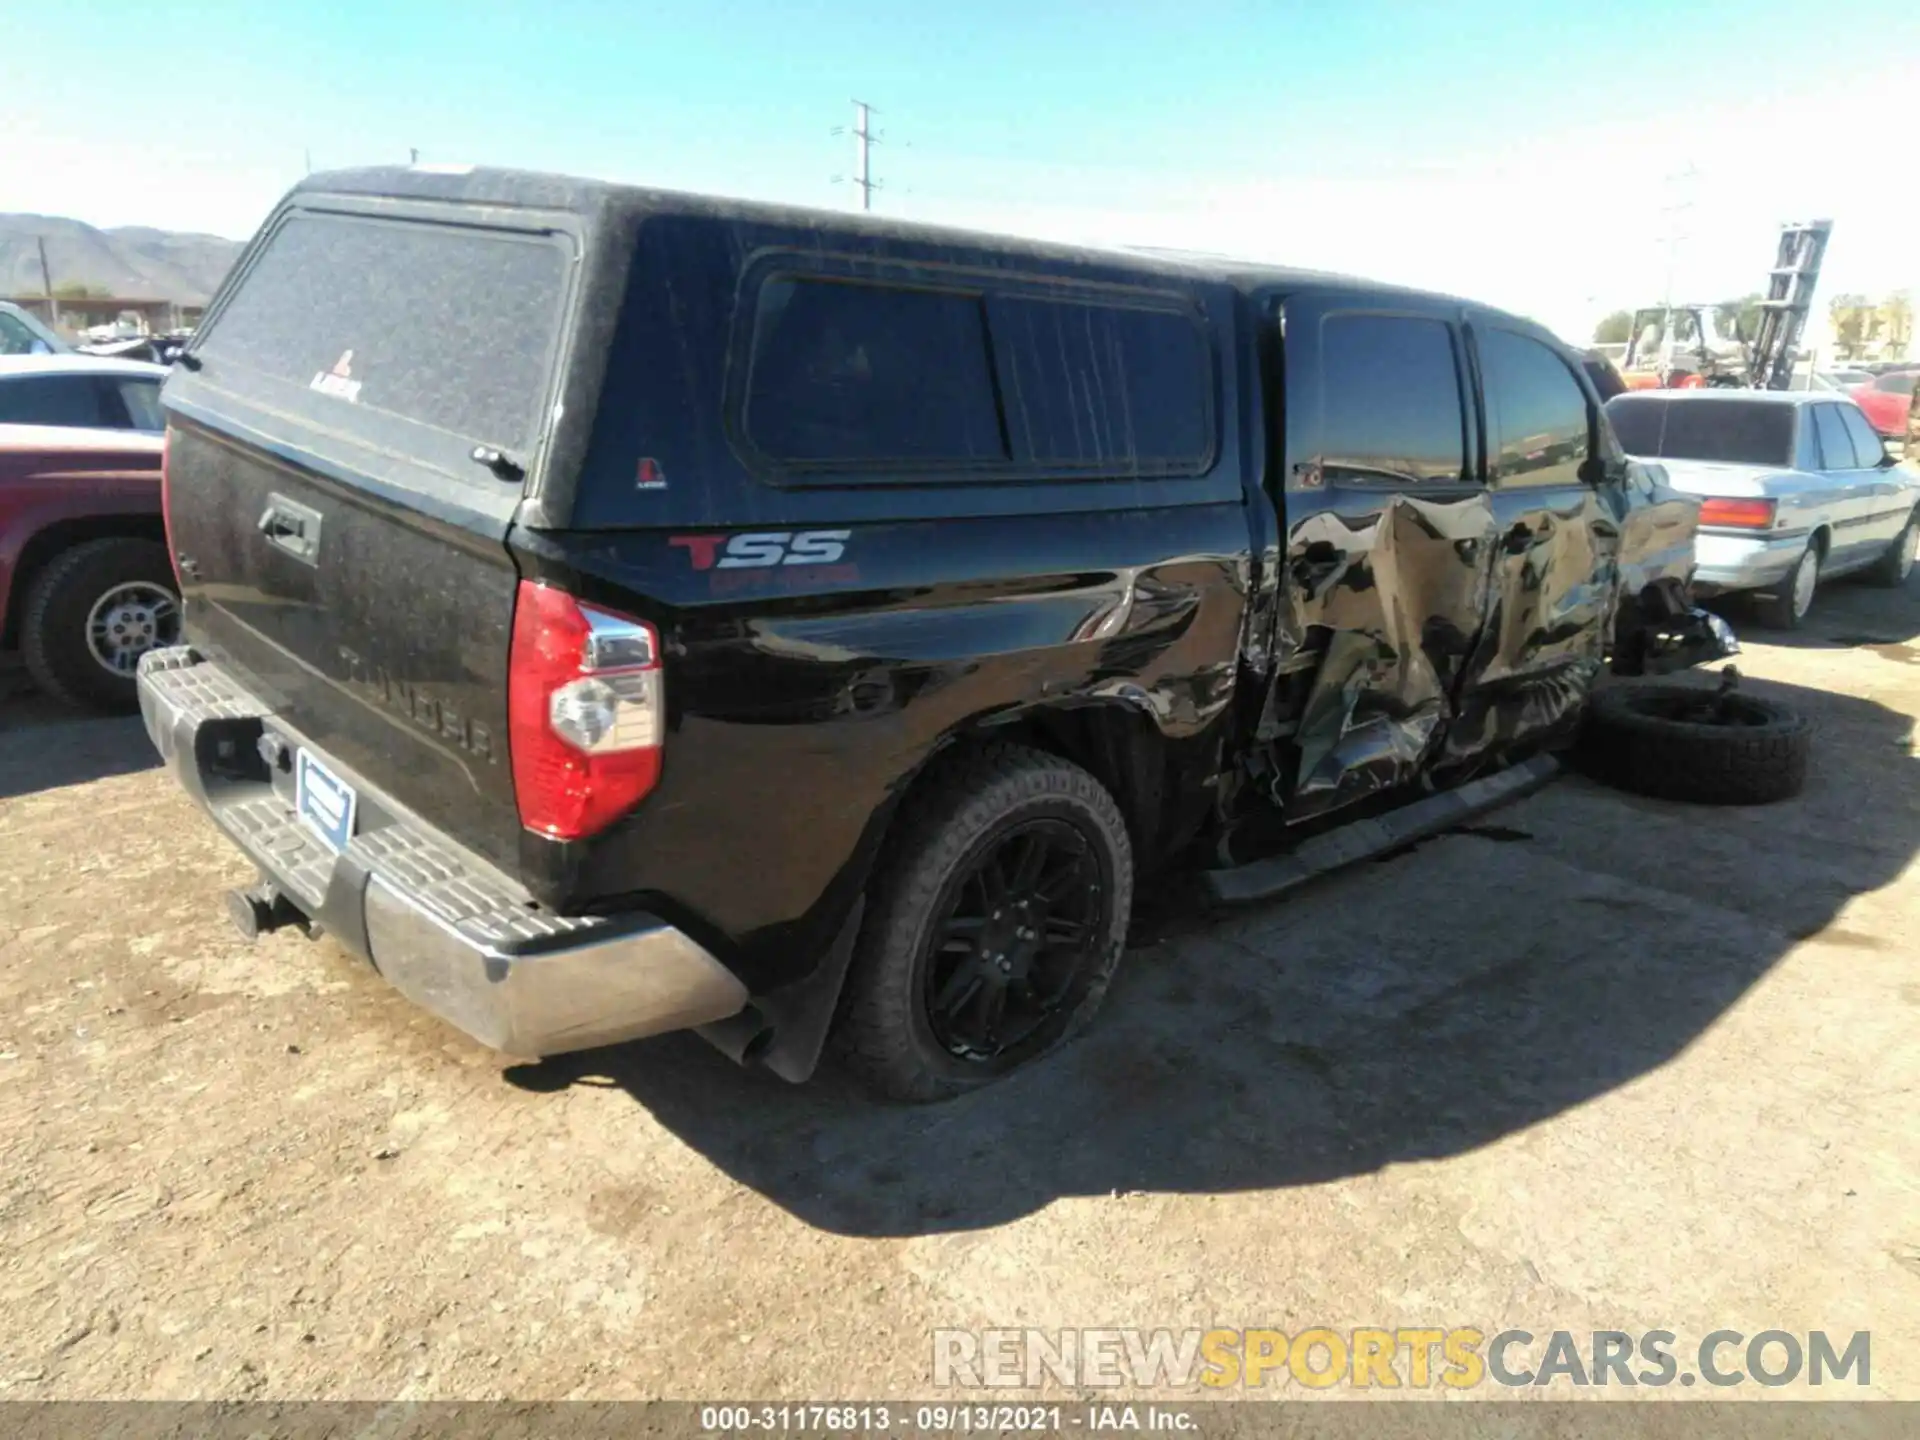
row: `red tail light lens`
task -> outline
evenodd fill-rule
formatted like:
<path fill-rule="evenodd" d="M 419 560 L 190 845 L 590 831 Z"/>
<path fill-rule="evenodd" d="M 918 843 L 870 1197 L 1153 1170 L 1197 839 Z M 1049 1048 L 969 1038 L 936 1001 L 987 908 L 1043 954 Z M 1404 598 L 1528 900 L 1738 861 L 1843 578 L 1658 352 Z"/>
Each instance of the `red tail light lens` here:
<path fill-rule="evenodd" d="M 1777 503 L 1770 499 L 1746 499 L 1708 498 L 1702 501 L 1699 525 L 1746 529 L 1768 529 L 1774 524 Z"/>
<path fill-rule="evenodd" d="M 177 549 L 174 541 L 171 512 L 170 453 L 171 449 L 172 427 L 168 426 L 164 429 L 161 457 L 161 497 L 164 536 L 176 584 L 176 593 L 184 593 L 184 580 L 180 569 Z"/>
<path fill-rule="evenodd" d="M 657 632 L 645 622 L 586 606 L 553 586 L 524 580 L 519 585 L 512 633 L 508 687 L 509 745 L 519 816 L 526 829 L 557 839 L 574 840 L 599 832 L 633 807 L 655 786 L 660 773 L 665 727 L 664 683 Z"/>

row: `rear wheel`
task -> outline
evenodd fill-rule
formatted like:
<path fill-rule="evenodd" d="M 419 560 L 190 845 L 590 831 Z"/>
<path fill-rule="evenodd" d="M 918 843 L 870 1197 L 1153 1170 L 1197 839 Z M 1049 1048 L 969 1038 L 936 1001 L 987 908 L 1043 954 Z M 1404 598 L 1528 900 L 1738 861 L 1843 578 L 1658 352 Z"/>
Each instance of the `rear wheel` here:
<path fill-rule="evenodd" d="M 1897 588 L 1904 585 L 1914 568 L 1916 543 L 1920 541 L 1920 512 L 1909 516 L 1901 531 L 1889 548 L 1864 574 L 1863 578 L 1870 584 L 1886 588 Z"/>
<path fill-rule="evenodd" d="M 1793 568 L 1770 595 L 1758 598 L 1756 612 L 1762 624 L 1768 628 L 1780 630 L 1797 630 L 1810 611 L 1817 588 L 1820 559 L 1818 544 L 1809 544 Z"/>
<path fill-rule="evenodd" d="M 116 536 L 80 544 L 52 559 L 33 581 L 22 620 L 21 649 L 30 676 L 41 690 L 73 706 L 109 711 L 131 709 L 137 704 L 136 673 L 139 657 L 149 649 L 179 642 L 180 604 L 165 547 L 155 541 Z"/>
<path fill-rule="evenodd" d="M 1087 771 L 1058 757 L 1017 745 L 986 748 L 954 765 L 906 803 L 859 940 L 834 1038 L 845 1063 L 870 1087 L 891 1099 L 933 1101 L 978 1087 L 1055 1047 L 1091 1019 L 1103 996 L 1123 949 L 1132 895 L 1132 859 L 1126 826 L 1111 796 Z"/>

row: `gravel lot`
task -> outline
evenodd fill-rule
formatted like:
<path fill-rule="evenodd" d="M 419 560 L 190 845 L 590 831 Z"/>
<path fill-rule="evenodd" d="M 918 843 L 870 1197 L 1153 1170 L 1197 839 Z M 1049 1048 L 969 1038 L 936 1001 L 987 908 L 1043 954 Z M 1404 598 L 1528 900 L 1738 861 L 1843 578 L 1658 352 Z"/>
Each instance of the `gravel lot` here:
<path fill-rule="evenodd" d="M 1472 828 L 1333 878 L 1286 902 L 1207 921 L 1190 915 L 1129 959 L 1096 1031 L 1054 1062 L 962 1103 L 904 1112 L 872 1106 L 831 1075 L 801 1090 L 740 1071 L 687 1036 L 514 1068 L 415 1011 L 342 951 L 283 933 L 249 948 L 228 927 L 219 896 L 249 870 L 157 769 L 136 721 L 73 721 L 16 692 L 0 708 L 0 1397 L 924 1397 L 936 1327 L 1475 1325 L 1483 1329 L 1872 1330 L 1872 1395 L 1920 1399 L 1920 1121 L 1916 1121 L 1920 811 L 1920 581 L 1911 595 L 1836 586 L 1790 645 L 1753 645 L 1743 664 L 1758 690 L 1794 700 L 1821 725 L 1808 793 L 1783 807 L 1712 812 L 1629 798 L 1570 777 Z"/>

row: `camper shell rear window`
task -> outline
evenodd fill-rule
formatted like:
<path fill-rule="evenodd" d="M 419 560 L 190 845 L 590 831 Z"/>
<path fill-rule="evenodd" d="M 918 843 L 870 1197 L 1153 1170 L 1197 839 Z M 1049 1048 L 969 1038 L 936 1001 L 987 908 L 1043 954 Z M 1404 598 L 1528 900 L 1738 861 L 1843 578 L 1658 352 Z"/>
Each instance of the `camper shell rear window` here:
<path fill-rule="evenodd" d="M 477 444 L 506 451 L 524 463 L 540 437 L 564 315 L 572 254 L 570 238 L 551 233 L 295 208 L 270 230 L 195 347 L 209 382 L 321 428 L 386 446 L 398 443 L 419 458 L 462 457 Z M 474 465 L 455 470 L 485 484 L 489 473 Z"/>

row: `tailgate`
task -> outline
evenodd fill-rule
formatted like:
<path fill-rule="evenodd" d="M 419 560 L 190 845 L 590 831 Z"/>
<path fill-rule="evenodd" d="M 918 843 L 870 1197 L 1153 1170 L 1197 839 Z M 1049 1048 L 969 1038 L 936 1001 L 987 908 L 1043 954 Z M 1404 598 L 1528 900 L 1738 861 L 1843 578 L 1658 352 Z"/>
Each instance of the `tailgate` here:
<path fill-rule="evenodd" d="M 220 299 L 194 353 L 199 369 L 177 372 L 167 385 L 169 535 L 182 571 L 187 641 L 231 667 L 274 709 L 275 722 L 474 850 L 515 869 L 519 831 L 506 738 L 507 665 L 517 575 L 504 541 L 522 493 L 520 472 L 537 468 L 571 283 L 574 239 L 562 229 L 433 214 L 357 214 L 294 208 L 272 222 Z M 501 452 L 510 463 L 490 468 L 473 458 L 476 449 Z"/>

